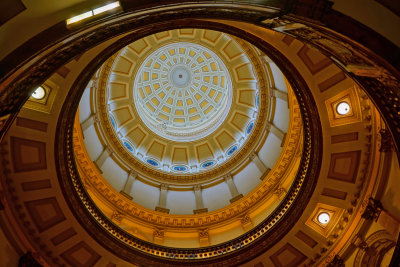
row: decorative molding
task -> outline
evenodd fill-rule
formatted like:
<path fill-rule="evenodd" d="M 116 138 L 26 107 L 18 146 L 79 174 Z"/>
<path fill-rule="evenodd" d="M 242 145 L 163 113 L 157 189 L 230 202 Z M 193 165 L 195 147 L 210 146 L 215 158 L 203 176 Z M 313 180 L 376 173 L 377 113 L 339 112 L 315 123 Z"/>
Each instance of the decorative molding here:
<path fill-rule="evenodd" d="M 242 226 L 244 231 L 246 232 L 250 230 L 253 226 L 253 224 L 252 220 L 248 214 L 245 215 L 240 218 L 240 222 Z"/>
<path fill-rule="evenodd" d="M 215 255 L 227 260 L 227 264 L 236 265 L 246 260 L 238 257 L 236 245 L 245 242 L 245 246 L 247 259 L 255 256 L 269 248 L 272 239 L 281 237 L 289 227 L 295 223 L 302 209 L 307 203 L 310 195 L 316 183 L 315 174 L 319 171 L 321 152 L 321 136 L 319 120 L 309 114 L 317 114 L 314 102 L 308 91 L 302 89 L 307 88 L 304 81 L 300 77 L 293 78 L 292 73 L 296 74 L 296 69 L 285 61 L 283 68 L 285 74 L 291 83 L 295 84 L 296 95 L 301 99 L 301 111 L 307 122 L 304 127 L 305 143 L 303 149 L 303 159 L 296 180 L 291 188 L 288 198 L 280 205 L 272 216 L 277 224 L 265 221 L 256 227 L 249 235 L 224 244 L 225 254 L 219 253 Z M 95 224 L 98 232 L 92 237 L 112 251 L 124 254 L 126 259 L 148 263 L 160 262 L 160 258 L 175 262 L 173 257 L 178 256 L 186 259 L 188 254 L 198 257 L 204 253 L 201 249 L 191 250 L 181 252 L 168 248 L 169 255 L 166 251 L 161 251 L 160 247 L 150 245 L 125 234 L 113 226 L 108 219 L 103 217 L 87 196 L 85 191 L 80 188 L 82 185 L 73 161 L 72 127 L 74 112 L 77 106 L 67 100 L 66 104 L 61 113 L 59 124 L 57 128 L 57 134 L 56 150 L 61 152 L 57 158 L 59 175 L 69 177 L 61 177 L 60 181 L 65 192 L 70 193 L 71 197 L 66 200 L 75 214 L 78 221 L 82 218 L 91 218 L 83 225 L 89 233 Z M 289 222 L 285 220 L 285 227 L 279 227 L 280 218 L 292 199 L 300 209 L 290 209 L 290 216 L 293 220 Z M 76 98 L 76 92 L 79 92 L 80 84 L 86 84 L 88 80 L 82 77 L 72 88 L 77 88 L 75 92 L 71 89 L 69 98 Z M 264 44 L 260 43 L 261 50 L 270 51 L 271 57 L 277 57 L 278 52 Z M 144 258 L 141 253 L 152 254 L 154 250 L 161 253 L 158 258 Z M 272 225 L 278 226 L 273 238 L 266 234 Z M 89 67 L 87 74 L 93 73 L 91 68 L 95 69 L 96 63 Z M 99 224 L 103 226 L 108 232 L 99 231 Z M 295 197 L 301 189 L 305 191 L 298 198 Z M 121 234 L 119 243 L 113 241 Z M 125 245 L 135 248 L 127 250 Z M 162 30 L 161 24 L 157 31 Z M 111 234 L 111 228 L 116 234 Z M 79 198 L 75 198 L 74 191 Z M 241 247 L 241 256 L 244 249 Z M 132 244 L 127 242 L 133 240 Z M 104 52 L 105 57 L 108 52 Z M 139 253 L 135 250 L 143 251 Z M 96 214 L 95 218 L 91 216 Z M 120 246 L 122 241 L 124 245 Z M 81 202 L 85 203 L 84 207 Z"/>
<path fill-rule="evenodd" d="M 130 153 L 126 153 L 125 149 L 119 140 L 115 135 L 115 131 L 109 125 L 109 115 L 105 108 L 107 101 L 106 97 L 108 89 L 106 85 L 112 72 L 112 69 L 118 59 L 119 55 L 114 56 L 107 60 L 101 69 L 101 78 L 95 89 L 100 91 L 96 99 L 97 110 L 99 110 L 100 126 L 100 130 L 109 143 L 119 152 L 115 154 L 124 165 L 135 166 L 136 170 L 142 177 L 157 183 L 165 183 L 184 184 L 211 181 L 218 179 L 240 164 L 238 161 L 244 161 L 249 151 L 254 150 L 259 142 L 257 140 L 263 138 L 266 119 L 269 115 L 269 111 L 268 107 L 270 90 L 264 82 L 266 73 L 258 70 L 261 69 L 261 60 L 255 53 L 254 49 L 249 46 L 246 42 L 240 40 L 239 38 L 229 37 L 234 39 L 235 43 L 239 44 L 246 55 L 250 58 L 253 65 L 252 67 L 257 78 L 257 87 L 260 94 L 260 105 L 254 129 L 246 142 L 240 148 L 236 153 L 225 162 L 216 164 L 211 169 L 198 169 L 198 173 L 190 173 L 190 176 L 186 173 L 171 173 L 164 170 L 164 168 L 153 168 L 148 165 L 137 158 Z M 132 109 L 136 116 L 139 117 L 136 110 Z M 226 122 L 230 121 L 230 117 L 233 113 L 228 116 Z M 144 54 L 151 54 L 151 49 Z M 143 128 L 148 128 L 144 124 Z M 205 44 L 205 46 L 212 46 Z"/>
<path fill-rule="evenodd" d="M 46 198 L 33 200 L 24 202 L 26 209 L 30 215 L 37 228 L 39 232 L 43 232 L 62 222 L 66 219 L 55 197 L 49 197 L 51 198 Z M 47 215 L 50 214 L 51 216 Z"/>
<path fill-rule="evenodd" d="M 301 265 L 307 258 L 307 256 L 290 244 L 286 243 L 285 245 L 280 248 L 280 249 L 270 256 L 270 258 L 275 267 L 296 267 Z"/>
<path fill-rule="evenodd" d="M 59 233 L 55 236 L 52 239 L 51 237 L 51 242 L 52 242 L 54 246 L 56 246 L 60 244 L 69 239 L 77 234 L 75 230 L 71 227 Z"/>
<path fill-rule="evenodd" d="M 365 210 L 362 215 L 362 218 L 369 220 L 378 220 L 379 216 L 383 209 L 382 203 L 378 200 L 375 199 L 371 197 L 368 200 L 368 204 L 366 205 Z"/>
<path fill-rule="evenodd" d="M 124 214 L 119 211 L 113 211 L 112 215 L 111 216 L 111 220 L 117 222 L 117 223 L 121 223 L 122 219 L 124 218 Z"/>
<path fill-rule="evenodd" d="M 163 213 L 169 214 L 170 210 L 170 209 L 165 208 L 157 206 L 155 207 L 155 211 Z"/>
<path fill-rule="evenodd" d="M 239 199 L 243 198 L 243 194 L 239 194 L 235 196 L 229 200 L 230 202 L 231 203 L 232 203 L 239 200 Z"/>
<path fill-rule="evenodd" d="M 17 117 L 16 120 L 16 125 L 22 127 L 34 130 L 43 132 L 47 132 L 48 123 L 43 122 L 26 118 L 21 117 Z"/>
<path fill-rule="evenodd" d="M 27 139 L 11 136 L 10 139 L 10 143 L 12 154 L 13 167 L 15 172 L 24 172 L 38 170 L 42 170 L 47 168 L 46 151 L 46 143 L 44 142 Z"/>
<path fill-rule="evenodd" d="M 355 183 L 356 180 L 361 157 L 361 150 L 355 151 L 350 151 L 338 153 L 331 153 L 330 165 L 328 173 L 328 178 L 346 182 L 351 183 Z M 349 166 L 346 168 L 342 168 L 342 166 Z M 345 161 L 346 165 L 342 165 Z"/>
<path fill-rule="evenodd" d="M 344 260 L 337 255 L 335 255 L 333 259 L 327 264 L 327 267 L 345 267 L 345 264 Z"/>
<path fill-rule="evenodd" d="M 396 111 L 392 108 L 395 106 L 392 106 L 391 110 L 389 106 L 389 108 L 387 112 L 389 112 L 383 115 L 387 114 L 386 115 L 386 118 L 390 118 L 387 116 L 388 113 L 390 114 L 392 113 L 390 112 Z M 381 90 L 383 92 L 385 91 L 383 87 L 383 89 L 378 87 L 380 91 Z M 383 94 L 387 94 L 389 95 L 394 93 L 381 93 Z M 65 166 L 71 168 L 70 165 L 65 164 Z M 377 99 L 378 104 L 380 103 L 378 102 L 383 103 L 379 101 L 382 101 L 378 99 Z M 397 143 L 399 139 L 395 139 L 396 141 Z M 251 254 L 251 253 L 248 254 L 253 255 L 256 253 Z M 73 50 L 71 54 L 75 54 L 73 52 Z M 391 127 L 395 129 L 393 125 Z M 383 98 L 388 99 L 388 98 L 383 97 Z M 373 96 L 376 94 L 372 94 Z M 383 105 L 381 108 L 383 109 Z M 74 156 L 70 155 L 68 156 L 72 156 L 72 157 Z M 373 85 L 372 82 L 371 85 Z M 88 40 L 87 38 L 86 41 Z M 375 89 L 370 89 L 373 90 Z M 62 162 L 65 163 L 67 162 Z M 396 90 L 395 92 L 397 92 Z M 70 143 L 69 145 L 71 145 Z M 74 182 L 76 182 L 75 180 Z M 77 210 L 76 212 L 78 212 Z M 389 121 L 390 123 L 390 120 Z M 60 143 L 61 145 L 61 142 Z M 80 192 L 79 193 L 80 195 Z"/>
<path fill-rule="evenodd" d="M 93 248 L 84 242 L 82 241 L 74 245 L 62 253 L 61 256 L 70 266 L 78 267 L 82 267 L 93 266 L 101 259 L 101 257 Z"/>
<path fill-rule="evenodd" d="M 381 142 L 379 150 L 381 152 L 389 152 L 393 151 L 393 146 L 392 137 L 388 129 L 382 129 L 379 131 Z"/>
<path fill-rule="evenodd" d="M 302 231 L 300 230 L 294 235 L 308 246 L 311 248 L 313 248 L 319 243 Z"/>
<path fill-rule="evenodd" d="M 207 229 L 205 229 L 200 231 L 199 232 L 199 242 L 201 247 L 208 246 L 210 243 L 209 237 L 209 233 Z"/>
<path fill-rule="evenodd" d="M 208 212 L 208 208 L 203 208 L 199 209 L 193 210 L 193 214 L 198 214 L 207 213 Z"/>
<path fill-rule="evenodd" d="M 162 245 L 164 242 L 164 231 L 160 229 L 155 229 L 153 232 L 153 242 L 156 244 Z"/>

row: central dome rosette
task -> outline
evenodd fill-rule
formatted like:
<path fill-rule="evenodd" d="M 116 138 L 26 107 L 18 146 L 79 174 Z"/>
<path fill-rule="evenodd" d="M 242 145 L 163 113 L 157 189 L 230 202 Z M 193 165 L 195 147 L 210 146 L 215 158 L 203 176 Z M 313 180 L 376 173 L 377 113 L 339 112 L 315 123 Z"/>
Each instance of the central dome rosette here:
<path fill-rule="evenodd" d="M 172 141 L 184 142 L 198 140 L 214 132 L 224 121 L 229 112 L 232 101 L 232 85 L 229 73 L 224 63 L 216 54 L 206 47 L 197 44 L 184 42 L 179 42 L 160 47 L 147 57 L 141 65 L 136 75 L 133 88 L 135 107 L 141 119 L 155 134 Z"/>

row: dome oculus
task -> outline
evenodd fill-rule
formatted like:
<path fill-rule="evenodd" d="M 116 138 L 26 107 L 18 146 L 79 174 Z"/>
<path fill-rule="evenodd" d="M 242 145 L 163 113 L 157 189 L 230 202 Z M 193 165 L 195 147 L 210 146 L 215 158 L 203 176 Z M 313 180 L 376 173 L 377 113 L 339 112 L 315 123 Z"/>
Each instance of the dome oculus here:
<path fill-rule="evenodd" d="M 135 106 L 139 115 L 148 128 L 158 135 L 169 140 L 184 142 L 198 140 L 210 134 L 220 126 L 229 112 L 232 100 L 232 88 L 230 76 L 226 66 L 216 54 L 207 48 L 198 44 L 183 42 L 178 42 L 160 47 L 146 58 L 141 65 L 135 77 L 133 92 Z"/>

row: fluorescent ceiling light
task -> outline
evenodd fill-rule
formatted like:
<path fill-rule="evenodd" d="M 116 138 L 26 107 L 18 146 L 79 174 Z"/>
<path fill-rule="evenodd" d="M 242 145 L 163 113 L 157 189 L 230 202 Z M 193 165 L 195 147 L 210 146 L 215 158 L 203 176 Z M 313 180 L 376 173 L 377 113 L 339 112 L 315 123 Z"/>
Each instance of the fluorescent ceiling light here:
<path fill-rule="evenodd" d="M 86 12 L 71 18 L 66 20 L 67 25 L 70 24 L 80 21 L 89 17 L 93 16 L 93 12 L 91 11 L 87 11 L 89 12 Z"/>
<path fill-rule="evenodd" d="M 119 7 L 120 5 L 119 1 L 115 2 L 114 2 L 101 7 L 97 8 L 93 10 L 94 15 L 96 15 L 107 11 L 115 8 Z"/>

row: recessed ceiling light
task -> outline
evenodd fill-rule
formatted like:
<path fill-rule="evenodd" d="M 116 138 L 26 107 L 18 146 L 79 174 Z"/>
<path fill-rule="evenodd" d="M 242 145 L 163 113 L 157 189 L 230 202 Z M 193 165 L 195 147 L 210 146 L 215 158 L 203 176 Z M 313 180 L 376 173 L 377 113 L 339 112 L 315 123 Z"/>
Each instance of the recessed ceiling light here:
<path fill-rule="evenodd" d="M 83 13 L 79 15 L 73 17 L 69 19 L 67 19 L 66 24 L 68 25 L 74 23 L 75 23 L 82 20 L 93 16 L 93 12 L 92 11 L 88 11 L 88 12 Z"/>
<path fill-rule="evenodd" d="M 330 215 L 326 212 L 321 212 L 318 216 L 318 218 L 317 218 L 320 223 L 323 224 L 327 224 L 330 220 Z"/>
<path fill-rule="evenodd" d="M 35 99 L 40 100 L 44 98 L 46 93 L 46 92 L 43 87 L 39 86 L 41 87 L 39 87 L 33 92 L 31 96 Z"/>
<path fill-rule="evenodd" d="M 67 25 L 75 23 L 85 19 L 105 12 L 120 7 L 120 5 L 119 1 L 115 1 L 117 2 L 110 3 L 108 4 L 89 11 L 83 13 L 73 17 L 66 20 L 66 23 Z"/>
<path fill-rule="evenodd" d="M 343 101 L 344 102 L 341 102 L 337 105 L 336 110 L 339 115 L 346 115 L 350 110 L 350 106 L 347 102 Z"/>
<path fill-rule="evenodd" d="M 98 8 L 94 9 L 93 12 L 94 15 L 98 15 L 99 14 L 115 8 L 119 7 L 120 5 L 119 1 L 115 2 L 114 2 Z"/>

